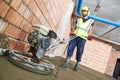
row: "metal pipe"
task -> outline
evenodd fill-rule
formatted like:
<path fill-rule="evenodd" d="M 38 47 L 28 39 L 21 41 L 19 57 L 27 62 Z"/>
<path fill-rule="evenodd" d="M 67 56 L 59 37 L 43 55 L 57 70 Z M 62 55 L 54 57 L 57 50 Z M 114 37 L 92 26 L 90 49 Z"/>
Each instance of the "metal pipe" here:
<path fill-rule="evenodd" d="M 114 30 L 118 28 L 119 27 L 113 27 L 113 28 L 99 36 L 100 37 L 104 36 L 105 35 Z M 115 22 L 120 22 L 120 19 L 119 19 Z"/>
<path fill-rule="evenodd" d="M 79 0 L 78 3 L 77 12 L 80 16 L 81 12 L 81 9 L 83 0 Z"/>
<path fill-rule="evenodd" d="M 116 22 L 103 18 L 92 15 L 89 15 L 88 17 L 95 20 L 105 23 L 112 25 L 114 25 L 116 27 L 120 27 L 120 23 Z"/>
<path fill-rule="evenodd" d="M 118 27 L 115 27 L 110 30 L 106 32 L 99 36 L 100 37 L 101 37 L 107 34 L 117 28 Z"/>
<path fill-rule="evenodd" d="M 96 36 L 98 35 L 93 34 L 92 36 L 95 38 L 99 39 L 112 44 L 119 45 L 120 47 L 120 43 L 110 40 L 106 39 L 102 37 Z"/>

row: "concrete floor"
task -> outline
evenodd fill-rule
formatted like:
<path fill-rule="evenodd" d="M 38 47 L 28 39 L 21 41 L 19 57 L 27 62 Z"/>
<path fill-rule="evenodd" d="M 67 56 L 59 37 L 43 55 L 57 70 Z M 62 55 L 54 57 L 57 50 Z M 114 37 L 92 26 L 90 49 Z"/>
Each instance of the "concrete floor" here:
<path fill-rule="evenodd" d="M 64 68 L 59 67 L 64 61 L 65 59 L 61 57 L 50 58 L 46 58 L 50 61 L 54 64 L 55 64 L 56 68 L 54 69 L 52 74 L 50 75 L 43 75 L 30 72 L 20 68 L 16 66 L 7 60 L 9 58 L 5 57 L 0 57 L 0 80 L 117 80 L 109 76 L 102 74 L 91 69 L 81 65 L 80 64 L 78 72 L 75 72 L 71 69 L 73 68 L 75 63 L 71 61 L 69 66 L 68 67 L 64 69 Z"/>

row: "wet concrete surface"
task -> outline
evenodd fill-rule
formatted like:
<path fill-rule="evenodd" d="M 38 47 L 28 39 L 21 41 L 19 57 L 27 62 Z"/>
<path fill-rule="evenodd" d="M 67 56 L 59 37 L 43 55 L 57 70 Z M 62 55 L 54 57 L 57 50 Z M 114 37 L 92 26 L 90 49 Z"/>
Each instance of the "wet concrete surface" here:
<path fill-rule="evenodd" d="M 73 68 L 75 63 L 71 61 L 68 67 L 66 68 L 61 68 L 60 66 L 64 61 L 65 59 L 61 57 L 49 58 L 45 58 L 47 59 L 54 64 L 55 64 L 56 67 L 55 68 L 52 73 L 53 74 L 48 75 L 44 75 L 38 74 L 24 70 L 8 61 L 8 57 L 1 57 L 0 55 L 0 80 L 117 80 L 109 76 L 102 74 L 91 69 L 81 65 L 80 64 L 78 72 L 73 71 L 72 68 Z"/>

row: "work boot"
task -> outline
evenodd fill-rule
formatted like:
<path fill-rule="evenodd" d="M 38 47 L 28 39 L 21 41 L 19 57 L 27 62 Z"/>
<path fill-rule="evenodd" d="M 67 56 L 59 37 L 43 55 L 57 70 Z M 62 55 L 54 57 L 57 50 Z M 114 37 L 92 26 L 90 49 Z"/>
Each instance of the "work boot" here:
<path fill-rule="evenodd" d="M 75 67 L 74 65 L 73 71 L 77 72 L 79 67 L 79 62 L 76 62 Z"/>
<path fill-rule="evenodd" d="M 70 59 L 71 58 L 67 56 L 66 61 L 65 60 L 64 64 L 61 65 L 62 68 L 66 68 L 68 66 Z"/>

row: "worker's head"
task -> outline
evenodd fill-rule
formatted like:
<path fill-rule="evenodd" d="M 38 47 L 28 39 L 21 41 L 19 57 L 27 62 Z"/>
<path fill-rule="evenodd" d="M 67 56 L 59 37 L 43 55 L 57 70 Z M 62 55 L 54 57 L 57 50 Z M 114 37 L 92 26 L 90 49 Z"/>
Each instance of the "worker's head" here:
<path fill-rule="evenodd" d="M 90 8 L 86 6 L 82 7 L 81 11 L 81 15 L 82 17 L 86 17 L 86 16 L 90 15 Z"/>

